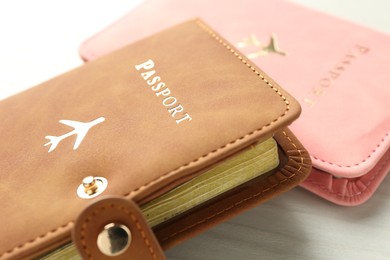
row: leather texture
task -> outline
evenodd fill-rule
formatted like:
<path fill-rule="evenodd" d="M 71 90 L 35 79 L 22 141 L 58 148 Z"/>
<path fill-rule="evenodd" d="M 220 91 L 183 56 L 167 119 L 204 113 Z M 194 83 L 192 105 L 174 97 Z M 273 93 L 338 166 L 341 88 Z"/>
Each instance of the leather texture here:
<path fill-rule="evenodd" d="M 95 176 L 107 178 L 108 186 L 101 195 L 118 195 L 142 204 L 195 176 L 203 169 L 222 159 L 256 142 L 265 140 L 287 126 L 299 116 L 300 105 L 276 83 L 201 21 L 195 20 L 184 23 L 140 41 L 0 102 L 0 127 L 2 148 L 0 152 L 1 204 L 0 223 L 0 259 L 18 259 L 35 256 L 70 241 L 70 232 L 76 218 L 90 201 L 79 197 L 76 192 L 84 177 Z M 153 73 L 144 64 L 151 59 L 154 63 L 154 76 L 159 76 L 171 93 L 191 115 L 192 120 L 178 123 L 164 105 L 164 96 L 159 96 L 144 78 Z M 86 134 L 79 146 L 71 128 L 63 124 L 77 124 L 70 120 L 95 123 Z M 49 135 L 63 138 L 54 150 L 44 145 Z"/>
<path fill-rule="evenodd" d="M 124 199 L 123 197 L 115 196 L 103 196 L 86 207 L 77 219 L 72 233 L 73 237 L 73 241 L 77 247 L 82 259 L 86 259 L 90 260 L 97 259 L 132 259 L 155 260 L 162 260 L 166 259 L 162 250 L 154 234 L 146 222 L 138 206 L 133 201 Z M 121 253 L 115 256 L 108 256 L 102 253 L 98 247 L 97 243 L 98 237 L 103 227 L 111 223 L 120 224 L 126 226 L 130 231 L 131 237 L 130 246 Z"/>
<path fill-rule="evenodd" d="M 280 166 L 267 174 L 258 177 L 195 208 L 180 215 L 174 219 L 160 225 L 153 229 L 161 245 L 165 250 L 208 229 L 221 222 L 229 219 L 249 208 L 253 207 L 295 187 L 309 174 L 311 167 L 311 160 L 308 153 L 290 130 L 286 128 L 276 133 L 274 137 L 279 145 Z M 97 234 L 103 226 L 111 222 L 124 223 L 133 230 L 135 224 L 123 210 L 119 210 L 123 204 L 127 207 L 142 214 L 134 203 L 130 203 L 122 197 L 106 198 L 94 201 L 86 208 L 77 219 L 75 228 L 73 230 L 73 241 L 77 246 L 83 259 L 104 259 L 104 255 L 99 252 L 96 246 Z M 140 247 L 145 250 L 138 250 L 132 254 L 140 253 L 138 256 L 122 254 L 119 259 L 159 259 L 164 255 L 158 250 L 159 246 L 153 238 L 147 243 L 142 236 L 139 240 L 140 245 L 131 245 L 133 249 Z M 82 234 L 89 236 L 85 242 L 81 240 Z M 145 222 L 141 214 L 136 221 Z M 144 245 L 152 245 L 157 247 L 157 249 L 151 249 Z M 93 247 L 93 251 L 86 249 L 86 245 Z M 144 226 L 146 233 L 150 232 L 150 228 Z M 91 226 L 86 230 L 81 229 L 87 225 Z"/>
<path fill-rule="evenodd" d="M 278 142 L 280 150 L 279 155 L 281 163 L 277 169 L 267 174 L 260 176 L 238 188 L 224 194 L 201 206 L 194 209 L 163 225 L 157 226 L 154 231 L 162 247 L 167 249 L 186 239 L 188 239 L 214 226 L 221 222 L 229 219 L 252 207 L 253 207 L 295 187 L 307 177 L 311 170 L 311 160 L 309 154 L 299 141 L 289 129 L 284 129 L 274 134 L 274 138 Z"/>
<path fill-rule="evenodd" d="M 362 176 L 354 178 L 338 178 L 320 170 L 313 168 L 311 173 L 307 179 L 300 185 L 303 187 L 320 196 L 325 197 L 329 200 L 335 203 L 347 206 L 353 205 L 357 205 L 367 200 L 384 179 L 390 170 L 390 151 L 388 151 L 370 171 Z"/>
<path fill-rule="evenodd" d="M 390 55 L 388 55 L 389 36 L 335 17 L 282 0 L 270 1 L 265 0 L 217 1 L 210 2 L 202 0 L 189 3 L 176 0 L 146 0 L 143 4 L 82 44 L 80 54 L 84 60 L 92 60 L 126 44 L 137 40 L 171 25 L 197 15 L 205 20 L 231 42 L 237 46 L 245 46 L 241 49 L 245 55 L 253 56 L 253 62 L 267 72 L 298 99 L 302 106 L 302 117 L 290 127 L 310 152 L 313 163 L 313 173 L 302 186 L 320 196 L 340 205 L 350 206 L 362 204 L 373 194 L 390 169 L 390 163 L 387 155 L 390 144 L 390 117 L 388 101 L 390 97 L 389 75 L 382 70 L 390 65 Z M 286 55 L 263 51 L 268 46 L 272 33 L 275 38 L 275 46 Z M 149 16 L 143 23 L 143 29 L 139 30 L 137 22 Z M 254 55 L 262 51 L 261 56 Z"/>

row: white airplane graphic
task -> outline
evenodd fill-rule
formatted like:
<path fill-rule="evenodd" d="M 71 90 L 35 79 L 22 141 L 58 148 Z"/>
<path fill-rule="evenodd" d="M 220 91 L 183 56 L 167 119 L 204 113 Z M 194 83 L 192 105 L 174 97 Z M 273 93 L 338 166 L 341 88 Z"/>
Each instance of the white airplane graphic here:
<path fill-rule="evenodd" d="M 105 119 L 104 117 L 100 117 L 90 122 L 86 122 L 86 123 L 76 121 L 68 120 L 60 120 L 59 122 L 74 128 L 74 130 L 68 133 L 61 136 L 45 136 L 45 139 L 51 140 L 49 142 L 44 145 L 45 146 L 51 145 L 49 151 L 47 152 L 49 152 L 53 151 L 62 140 L 68 137 L 76 134 L 77 136 L 76 140 L 73 147 L 73 151 L 77 149 L 88 132 L 92 127 L 106 120 Z"/>

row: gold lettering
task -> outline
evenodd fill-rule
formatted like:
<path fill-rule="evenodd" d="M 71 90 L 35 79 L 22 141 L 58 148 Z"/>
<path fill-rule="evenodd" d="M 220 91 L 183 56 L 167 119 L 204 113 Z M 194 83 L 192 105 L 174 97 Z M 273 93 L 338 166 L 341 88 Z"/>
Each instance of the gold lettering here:
<path fill-rule="evenodd" d="M 163 82 L 158 83 L 155 87 L 154 85 L 152 88 L 153 91 L 157 91 L 160 90 L 160 89 L 165 87 L 165 83 Z"/>
<path fill-rule="evenodd" d="M 359 53 L 363 54 L 367 53 L 370 49 L 367 47 L 365 47 L 357 44 L 355 45 L 356 49 L 360 52 Z"/>
<path fill-rule="evenodd" d="M 357 56 L 352 52 L 350 53 L 348 53 L 345 57 L 350 59 L 347 60 L 355 59 Z"/>
<path fill-rule="evenodd" d="M 314 105 L 316 102 L 308 98 L 304 98 L 303 101 L 308 104 L 309 104 L 310 107 Z"/>
<path fill-rule="evenodd" d="M 174 105 L 177 101 L 178 100 L 174 97 L 171 96 L 167 97 L 163 100 L 163 105 L 166 106 L 170 106 Z M 168 102 L 171 98 L 172 100 L 172 102 L 167 104 L 167 100 Z"/>
<path fill-rule="evenodd" d="M 171 113 L 172 117 L 175 117 L 176 114 L 180 112 L 183 112 L 184 111 L 184 107 L 183 109 L 182 104 L 181 106 L 180 104 L 170 109 L 168 109 L 169 113 Z"/>
<path fill-rule="evenodd" d="M 325 91 L 323 88 L 313 88 L 313 91 L 314 95 L 318 96 L 322 95 Z"/>
<path fill-rule="evenodd" d="M 342 64 L 347 65 L 351 64 L 351 60 L 349 59 L 345 59 L 341 61 Z"/>
<path fill-rule="evenodd" d="M 156 93 L 156 96 L 158 96 L 162 95 L 166 97 L 170 95 L 171 93 L 170 89 L 168 88 L 165 89 L 161 91 Z"/>
<path fill-rule="evenodd" d="M 322 78 L 319 83 L 321 87 L 328 87 L 332 84 L 332 80 L 328 78 Z"/>
<path fill-rule="evenodd" d="M 149 70 L 154 67 L 154 63 L 150 58 L 149 60 L 141 64 L 135 66 L 135 67 L 138 71 L 142 68 L 146 70 Z"/>
<path fill-rule="evenodd" d="M 178 119 L 175 120 L 177 124 L 179 124 L 184 121 L 186 121 L 184 120 L 190 121 L 192 120 L 191 116 L 187 113 L 185 113 L 185 114 L 182 118 Z"/>
<path fill-rule="evenodd" d="M 162 77 L 158 76 L 151 77 L 156 74 L 156 71 L 150 69 L 154 68 L 154 62 L 150 59 L 142 64 L 135 65 L 135 69 L 139 71 L 142 70 L 140 73 L 141 76 L 151 88 L 155 93 L 156 96 L 162 96 L 163 99 L 162 102 L 163 105 L 169 113 L 175 120 L 176 124 L 180 124 L 181 122 L 188 121 L 192 121 L 191 116 L 187 113 L 185 113 L 184 108 L 181 104 L 177 104 L 178 102 L 177 98 L 171 95 L 171 89 L 167 88 L 164 82 L 160 82 Z M 182 112 L 184 114 L 178 114 Z"/>
<path fill-rule="evenodd" d="M 148 80 L 147 83 L 149 86 L 153 85 L 161 80 L 162 79 L 158 76 L 155 77 L 154 76 L 152 80 Z"/>
<path fill-rule="evenodd" d="M 145 80 L 149 79 L 149 78 L 155 74 L 155 70 L 151 70 L 153 71 L 149 71 L 147 72 L 141 73 L 141 75 L 144 79 Z"/>
<path fill-rule="evenodd" d="M 339 64 L 337 64 L 334 68 L 335 70 L 340 71 L 340 72 L 345 70 L 345 67 L 343 65 Z"/>
<path fill-rule="evenodd" d="M 342 73 L 345 72 L 349 65 L 351 65 L 354 60 L 359 57 L 359 54 L 364 54 L 368 52 L 369 48 L 357 44 L 344 56 L 343 56 L 341 60 L 330 70 L 329 70 L 327 75 L 318 81 L 318 86 L 311 89 L 312 93 L 311 98 L 303 98 L 303 102 L 307 104 L 311 107 L 317 102 L 315 96 L 319 97 L 325 93 L 329 87 L 331 87 L 336 79 L 341 76 Z"/>
<path fill-rule="evenodd" d="M 329 71 L 330 76 L 334 79 L 338 78 L 338 77 L 342 74 L 335 71 L 331 70 L 332 71 Z M 342 68 L 344 67 L 339 67 Z M 336 69 L 337 71 L 337 68 Z"/>

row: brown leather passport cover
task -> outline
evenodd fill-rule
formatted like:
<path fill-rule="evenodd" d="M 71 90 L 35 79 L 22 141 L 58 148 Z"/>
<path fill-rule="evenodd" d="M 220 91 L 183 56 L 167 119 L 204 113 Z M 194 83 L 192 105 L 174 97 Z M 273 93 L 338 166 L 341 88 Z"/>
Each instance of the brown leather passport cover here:
<path fill-rule="evenodd" d="M 0 230 L 0 259 L 17 259 L 38 255 L 70 241 L 70 232 L 77 217 L 85 206 L 96 198 L 84 199 L 79 197 L 76 191 L 85 176 L 100 176 L 107 179 L 108 184 L 102 195 L 118 195 L 134 201 L 140 205 L 199 174 L 201 170 L 254 143 L 275 136 L 280 148 L 280 168 L 254 180 L 233 193 L 218 197 L 207 205 L 195 209 L 191 214 L 183 215 L 164 225 L 157 227 L 154 231 L 161 244 L 165 248 L 245 209 L 293 187 L 306 177 L 310 167 L 310 160 L 307 153 L 299 142 L 286 127 L 299 116 L 300 108 L 298 103 L 275 82 L 199 20 L 184 23 L 140 41 L 0 102 L 0 144 L 0 191 L 1 195 Z"/>

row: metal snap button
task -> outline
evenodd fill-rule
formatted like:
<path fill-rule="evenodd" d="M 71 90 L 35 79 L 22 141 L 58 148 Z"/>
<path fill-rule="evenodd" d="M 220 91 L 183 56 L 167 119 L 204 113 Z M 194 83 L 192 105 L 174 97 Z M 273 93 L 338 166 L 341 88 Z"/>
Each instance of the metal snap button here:
<path fill-rule="evenodd" d="M 99 234 L 97 240 L 97 245 L 99 249 L 104 255 L 111 256 L 117 256 L 125 252 L 131 243 L 132 237 L 130 230 L 125 226 L 121 224 L 113 223 L 109 223 L 111 224 L 107 224 Z"/>
<path fill-rule="evenodd" d="M 108 183 L 106 179 L 102 177 L 98 177 L 88 176 L 83 179 L 77 190 L 77 193 L 80 198 L 87 199 L 95 197 L 102 193 L 106 188 Z"/>

